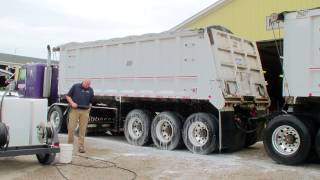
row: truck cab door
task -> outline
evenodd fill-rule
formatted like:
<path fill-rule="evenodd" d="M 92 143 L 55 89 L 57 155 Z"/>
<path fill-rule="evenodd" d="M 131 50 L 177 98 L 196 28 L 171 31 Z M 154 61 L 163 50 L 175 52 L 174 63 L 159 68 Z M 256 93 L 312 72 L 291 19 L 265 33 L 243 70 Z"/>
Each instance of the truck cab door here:
<path fill-rule="evenodd" d="M 25 96 L 26 92 L 26 81 L 27 71 L 25 67 L 23 67 L 19 69 L 17 75 L 17 86 L 16 88 L 19 94 L 23 96 Z"/>

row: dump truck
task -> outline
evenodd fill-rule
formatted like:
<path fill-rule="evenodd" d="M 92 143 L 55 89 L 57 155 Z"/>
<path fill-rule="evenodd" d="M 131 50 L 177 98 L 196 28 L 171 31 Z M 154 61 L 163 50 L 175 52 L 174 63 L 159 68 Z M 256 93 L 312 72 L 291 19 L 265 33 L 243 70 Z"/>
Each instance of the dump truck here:
<path fill-rule="evenodd" d="M 69 108 L 65 96 L 74 83 L 79 83 L 85 79 L 90 79 L 95 95 L 88 126 L 88 132 L 104 131 L 112 134 L 123 133 L 130 144 L 142 146 L 152 143 L 159 149 L 173 150 L 184 145 L 193 153 L 206 154 L 216 151 L 228 150 L 232 151 L 253 145 L 260 137 L 263 124 L 259 116 L 267 113 L 270 102 L 256 43 L 235 35 L 224 28 L 216 26 L 206 28 L 173 32 L 167 32 L 88 42 L 78 43 L 73 42 L 53 48 L 53 52 L 58 52 L 60 56 L 58 76 L 57 79 L 51 65 L 38 72 L 52 75 L 34 82 L 40 82 L 48 87 L 42 89 L 38 96 L 57 94 L 58 101 L 51 104 L 47 118 L 55 125 L 57 130 L 62 131 L 66 129 Z M 42 82 L 49 79 L 53 83 L 58 82 L 58 93 L 50 92 L 49 83 Z M 24 67 L 26 74 L 22 77 L 28 77 L 30 66 L 39 66 L 41 65 L 30 64 Z M 28 85 L 22 85 L 18 83 L 19 87 L 28 87 Z M 50 73 L 46 73 L 48 67 Z"/>
<path fill-rule="evenodd" d="M 273 14 L 273 21 L 278 22 L 283 22 L 284 30 L 284 40 L 283 38 L 284 54 L 280 59 L 283 69 L 283 96 L 285 100 L 283 107 L 277 112 L 272 112 L 269 116 L 263 138 L 265 149 L 269 156 L 277 162 L 290 165 L 301 163 L 317 154 L 320 156 L 320 97 L 320 8 L 314 9 L 291 12 L 285 12 L 278 14 Z"/>

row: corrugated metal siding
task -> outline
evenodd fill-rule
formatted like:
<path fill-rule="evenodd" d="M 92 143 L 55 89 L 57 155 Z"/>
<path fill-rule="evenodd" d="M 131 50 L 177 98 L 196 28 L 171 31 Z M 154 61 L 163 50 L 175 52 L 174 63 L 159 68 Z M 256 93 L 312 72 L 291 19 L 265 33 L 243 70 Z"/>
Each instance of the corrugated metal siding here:
<path fill-rule="evenodd" d="M 266 16 L 268 16 L 275 12 L 290 11 L 305 9 L 310 8 L 320 7 L 320 0 L 233 0 L 222 7 L 212 12 L 205 16 L 201 17 L 185 26 L 187 28 L 193 28 L 204 27 L 215 24 L 218 25 L 222 25 L 226 27 L 238 35 L 245 37 L 251 40 L 264 40 L 273 39 L 273 35 L 272 31 L 266 31 Z"/>

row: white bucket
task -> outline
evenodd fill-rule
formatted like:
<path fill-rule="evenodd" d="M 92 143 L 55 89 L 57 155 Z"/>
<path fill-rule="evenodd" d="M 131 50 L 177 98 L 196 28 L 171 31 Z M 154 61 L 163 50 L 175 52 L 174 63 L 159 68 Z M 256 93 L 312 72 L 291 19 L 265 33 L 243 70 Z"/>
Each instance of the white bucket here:
<path fill-rule="evenodd" d="M 71 144 L 60 144 L 59 147 L 60 145 L 59 161 L 59 163 L 71 163 L 72 159 L 73 149 L 73 145 Z"/>

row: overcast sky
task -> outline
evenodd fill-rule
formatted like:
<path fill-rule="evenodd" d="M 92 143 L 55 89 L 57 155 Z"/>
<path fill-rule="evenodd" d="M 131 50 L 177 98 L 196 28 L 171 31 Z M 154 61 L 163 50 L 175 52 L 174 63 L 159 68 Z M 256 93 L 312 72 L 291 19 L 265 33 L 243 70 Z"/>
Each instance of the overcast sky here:
<path fill-rule="evenodd" d="M 50 44 L 53 46 L 73 41 L 79 42 L 103 39 L 148 33 L 152 33 L 164 31 L 169 29 L 215 2 L 217 0 L 112 0 L 114 1 L 106 0 L 2 0 L 0 8 L 0 52 L 42 58 L 46 58 L 46 45 Z"/>

